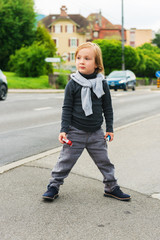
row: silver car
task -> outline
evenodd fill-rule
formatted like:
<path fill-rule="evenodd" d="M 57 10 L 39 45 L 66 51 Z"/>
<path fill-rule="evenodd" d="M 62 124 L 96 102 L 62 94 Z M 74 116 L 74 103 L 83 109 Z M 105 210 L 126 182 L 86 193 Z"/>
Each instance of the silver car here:
<path fill-rule="evenodd" d="M 0 100 L 5 100 L 7 96 L 8 89 L 7 78 L 6 77 L 0 69 Z"/>
<path fill-rule="evenodd" d="M 116 91 L 119 89 L 124 89 L 122 90 L 127 91 L 129 88 L 133 90 L 134 92 L 136 85 L 136 78 L 135 74 L 131 71 L 130 70 L 126 70 L 124 71 L 114 71 L 109 74 L 106 79 L 110 89 L 114 89 Z"/>

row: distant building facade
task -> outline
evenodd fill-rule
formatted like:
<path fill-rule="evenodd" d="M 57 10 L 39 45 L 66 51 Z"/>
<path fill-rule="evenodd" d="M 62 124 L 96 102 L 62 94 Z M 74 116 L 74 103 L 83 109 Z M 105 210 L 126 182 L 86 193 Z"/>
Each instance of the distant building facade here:
<path fill-rule="evenodd" d="M 93 13 L 88 16 L 87 19 L 89 21 L 91 32 L 91 38 L 92 40 L 99 39 L 113 39 L 120 40 L 121 42 L 122 38 L 121 36 L 122 26 L 120 25 L 115 25 L 113 24 L 100 14 L 102 13 L 100 12 L 98 13 Z M 124 28 L 124 41 L 126 41 L 126 31 Z"/>
<path fill-rule="evenodd" d="M 79 14 L 67 14 L 67 9 L 65 5 L 60 8 L 60 14 L 52 14 L 45 17 L 39 21 L 47 28 L 50 33 L 52 38 L 56 45 L 57 49 L 57 54 L 61 56 L 65 61 L 65 66 L 75 71 L 75 53 L 78 46 L 82 43 L 88 41 L 92 41 L 96 39 L 111 39 L 122 40 L 122 26 L 113 24 L 104 17 L 102 16 L 101 12 L 97 13 L 92 13 L 86 18 Z M 135 47 L 139 46 L 147 42 L 151 42 L 154 37 L 154 34 L 152 30 L 142 30 L 134 28 L 128 30 L 124 29 L 124 40 L 125 44 L 130 46 Z"/>
<path fill-rule="evenodd" d="M 131 28 L 131 29 L 126 31 L 126 45 L 129 45 L 133 47 L 137 47 L 144 44 L 145 43 L 151 43 L 152 41 L 155 37 L 155 32 L 150 29 L 141 29 Z"/>
<path fill-rule="evenodd" d="M 71 67 L 75 65 L 75 54 L 77 47 L 78 46 L 82 43 L 87 41 L 87 35 L 89 39 L 90 37 L 89 30 L 88 32 L 87 28 L 89 24 L 88 20 L 79 14 L 67 14 L 67 8 L 63 5 L 60 10 L 61 10 L 61 14 L 53 14 L 46 17 L 41 20 L 42 24 L 43 23 L 50 33 L 52 38 L 56 45 L 57 49 L 57 54 L 61 56 L 65 61 L 67 66 Z"/>
<path fill-rule="evenodd" d="M 56 45 L 57 49 L 57 54 L 61 56 L 65 61 L 65 65 L 71 67 L 71 68 L 75 66 L 75 53 L 78 46 L 82 43 L 88 41 L 92 41 L 95 39 L 114 39 L 121 40 L 121 25 L 114 25 L 101 15 L 101 12 L 97 14 L 91 14 L 86 18 L 79 14 L 67 14 L 67 10 L 66 6 L 62 6 L 60 10 L 60 14 L 52 14 L 47 16 L 40 21 L 47 28 L 50 33 L 52 38 Z M 125 32 L 125 41 L 126 39 L 126 30 Z"/>

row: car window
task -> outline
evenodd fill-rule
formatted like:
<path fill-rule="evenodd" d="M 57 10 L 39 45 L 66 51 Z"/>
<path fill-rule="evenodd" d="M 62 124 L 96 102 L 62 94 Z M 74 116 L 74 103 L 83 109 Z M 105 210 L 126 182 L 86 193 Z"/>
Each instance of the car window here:
<path fill-rule="evenodd" d="M 126 73 L 122 71 L 113 71 L 115 72 L 111 72 L 108 76 L 108 78 L 117 78 L 126 77 Z"/>

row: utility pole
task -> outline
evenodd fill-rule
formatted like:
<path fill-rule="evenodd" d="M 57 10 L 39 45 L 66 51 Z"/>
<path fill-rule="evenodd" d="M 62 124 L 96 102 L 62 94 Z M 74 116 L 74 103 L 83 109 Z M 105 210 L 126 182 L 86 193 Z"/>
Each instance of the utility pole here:
<path fill-rule="evenodd" d="M 124 13 L 123 9 L 124 11 L 123 6 L 123 0 L 121 0 L 122 5 L 121 10 L 122 8 L 122 28 L 121 32 L 122 42 L 122 70 L 125 70 L 125 63 L 124 48 Z"/>

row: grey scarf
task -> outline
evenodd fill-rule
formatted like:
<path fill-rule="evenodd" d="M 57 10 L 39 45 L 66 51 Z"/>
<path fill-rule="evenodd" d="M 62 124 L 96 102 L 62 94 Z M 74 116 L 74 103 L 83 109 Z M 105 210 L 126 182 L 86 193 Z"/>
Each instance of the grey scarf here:
<path fill-rule="evenodd" d="M 82 86 L 81 94 L 82 108 L 84 111 L 86 116 L 88 116 L 92 114 L 93 113 L 92 108 L 91 92 L 91 88 L 92 88 L 94 93 L 96 94 L 97 98 L 101 98 L 101 96 L 105 94 L 103 90 L 103 86 L 102 81 L 104 78 L 104 76 L 100 73 L 98 73 L 96 78 L 92 79 L 88 79 L 84 78 L 78 71 L 76 73 L 72 74 L 71 73 L 71 78 L 80 85 Z"/>

